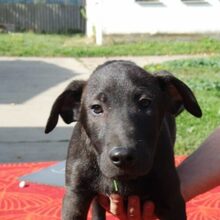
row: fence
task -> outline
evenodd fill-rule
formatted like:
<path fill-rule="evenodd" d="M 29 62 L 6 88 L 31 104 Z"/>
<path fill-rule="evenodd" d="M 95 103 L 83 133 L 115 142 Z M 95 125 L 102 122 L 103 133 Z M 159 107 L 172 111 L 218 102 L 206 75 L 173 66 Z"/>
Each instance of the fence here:
<path fill-rule="evenodd" d="M 22 3 L 0 3 L 0 27 L 11 31 L 15 30 L 20 31 L 31 30 L 37 32 L 53 33 L 74 32 L 78 31 L 83 32 L 85 31 L 85 19 L 82 15 L 80 11 L 81 9 L 81 5 L 67 4 L 52 4 L 44 3 L 38 4 L 30 3 L 26 4 Z"/>

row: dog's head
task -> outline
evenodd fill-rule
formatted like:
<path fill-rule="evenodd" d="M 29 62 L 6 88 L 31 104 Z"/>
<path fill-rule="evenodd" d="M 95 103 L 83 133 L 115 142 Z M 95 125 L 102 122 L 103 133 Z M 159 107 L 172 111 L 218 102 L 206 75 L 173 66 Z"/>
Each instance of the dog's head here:
<path fill-rule="evenodd" d="M 52 108 L 50 116 L 48 120 L 45 132 L 47 133 L 54 129 L 57 123 L 59 114 L 66 123 L 70 123 L 74 121 L 79 121 L 84 129 L 93 146 L 96 153 L 101 172 L 106 176 L 112 178 L 134 178 L 146 174 L 151 169 L 153 162 L 162 123 L 166 114 L 171 114 L 175 115 L 179 113 L 183 107 L 194 116 L 201 117 L 202 114 L 199 106 L 191 90 L 181 81 L 176 78 L 170 73 L 165 71 L 153 74 L 147 72 L 133 63 L 125 61 L 111 61 L 100 66 L 96 69 L 87 82 L 83 81 L 73 81 L 66 89 L 56 100 Z"/>

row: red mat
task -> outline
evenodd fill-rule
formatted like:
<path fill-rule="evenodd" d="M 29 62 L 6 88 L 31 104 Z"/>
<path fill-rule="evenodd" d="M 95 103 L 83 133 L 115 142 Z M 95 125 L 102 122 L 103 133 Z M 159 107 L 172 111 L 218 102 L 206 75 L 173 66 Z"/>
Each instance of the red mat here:
<path fill-rule="evenodd" d="M 56 187 L 34 184 L 30 184 L 24 188 L 18 188 L 18 177 L 32 172 L 48 166 L 53 164 L 56 162 L 44 162 L 40 163 L 33 163 L 11 164 L 0 164 L 0 220 L 60 220 L 60 214 L 62 199 L 64 193 L 64 189 Z M 220 186 L 211 191 L 199 196 L 187 203 L 187 212 L 188 220 L 220 220 Z M 116 218 L 111 217 L 113 216 L 108 215 L 108 220 L 112 220 Z M 177 164 L 183 158 L 177 157 Z"/>

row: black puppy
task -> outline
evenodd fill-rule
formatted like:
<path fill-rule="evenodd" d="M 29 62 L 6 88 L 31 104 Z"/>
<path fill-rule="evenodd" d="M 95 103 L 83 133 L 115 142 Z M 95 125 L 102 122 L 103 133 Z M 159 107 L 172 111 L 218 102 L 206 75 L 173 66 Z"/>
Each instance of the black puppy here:
<path fill-rule="evenodd" d="M 45 132 L 47 133 L 54 129 L 60 115 L 67 124 L 77 120 L 69 146 L 66 167 L 66 192 L 63 202 L 62 216 L 64 220 L 85 220 L 90 204 L 97 194 L 109 195 L 114 192 L 121 194 L 125 199 L 130 195 L 139 195 L 142 201 L 151 200 L 156 204 L 156 213 L 159 218 L 165 220 L 186 220 L 185 205 L 180 190 L 180 184 L 175 168 L 173 147 L 175 140 L 175 116 L 184 108 L 194 116 L 201 117 L 201 110 L 191 90 L 182 82 L 166 71 L 153 74 L 147 72 L 133 63 L 125 61 L 111 61 L 100 66 L 96 69 L 87 82 L 83 81 L 73 81 L 56 100 L 52 108 Z M 105 212 L 97 203 L 93 205 L 94 209 L 93 219 L 105 219 Z"/>

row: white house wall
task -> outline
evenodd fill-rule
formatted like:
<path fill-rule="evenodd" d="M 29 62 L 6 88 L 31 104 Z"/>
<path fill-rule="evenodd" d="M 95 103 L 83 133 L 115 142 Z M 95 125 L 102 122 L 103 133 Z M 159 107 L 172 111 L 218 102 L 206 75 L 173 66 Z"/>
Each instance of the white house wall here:
<path fill-rule="evenodd" d="M 216 32 L 220 32 L 220 0 L 207 0 L 207 4 L 186 4 L 179 0 L 161 0 L 161 4 L 140 3 L 134 0 L 87 0 L 87 34 L 90 35 L 94 34 L 95 27 L 101 28 L 103 34 L 118 34 L 141 33 L 193 33 Z"/>

